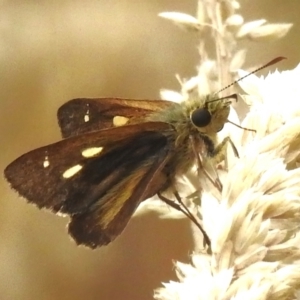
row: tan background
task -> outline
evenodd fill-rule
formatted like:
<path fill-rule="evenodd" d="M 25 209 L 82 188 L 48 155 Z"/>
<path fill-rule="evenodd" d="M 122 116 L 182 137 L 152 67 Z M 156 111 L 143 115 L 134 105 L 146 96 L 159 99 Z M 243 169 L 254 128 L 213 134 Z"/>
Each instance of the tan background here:
<path fill-rule="evenodd" d="M 197 61 L 197 36 L 183 32 L 168 22 L 157 17 L 158 13 L 164 11 L 180 11 L 193 14 L 196 9 L 196 1 L 146 0 L 135 1 L 107 0 L 72 1 L 68 0 L 37 1 L 11 0 L 1 2 L 0 17 L 0 61 L 2 73 L 0 79 L 0 129 L 1 145 L 0 166 L 1 172 L 8 163 L 24 152 L 59 139 L 59 131 L 56 120 L 56 109 L 66 100 L 79 97 L 113 96 L 135 98 L 158 98 L 160 88 L 179 88 L 173 74 L 178 73 L 185 77 L 193 75 Z M 65 228 L 67 220 L 37 209 L 18 198 L 17 194 L 12 191 L 1 177 L 0 186 L 0 300 L 55 299 L 135 299 L 144 300 L 152 298 L 153 289 L 160 286 L 160 282 L 175 279 L 172 260 L 188 261 L 192 245 L 188 221 L 162 221 L 152 214 L 136 218 L 131 222 L 124 234 L 111 245 L 95 251 L 77 247 L 69 238 Z M 247 20 L 266 18 L 271 22 L 294 22 L 295 26 L 287 37 L 278 42 L 266 43 L 246 43 L 249 53 L 248 66 L 265 62 L 279 55 L 288 56 L 288 61 L 281 63 L 278 68 L 293 68 L 300 60 L 300 27 L 299 20 L 300 2 L 293 0 L 244 0 L 242 4 L 242 11 Z"/>

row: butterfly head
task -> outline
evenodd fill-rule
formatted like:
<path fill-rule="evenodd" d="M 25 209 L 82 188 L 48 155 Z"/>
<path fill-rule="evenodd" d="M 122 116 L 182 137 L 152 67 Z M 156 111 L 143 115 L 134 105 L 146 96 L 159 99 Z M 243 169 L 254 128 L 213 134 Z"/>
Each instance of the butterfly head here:
<path fill-rule="evenodd" d="M 224 98 L 218 99 L 212 99 L 209 95 L 200 100 L 191 101 L 190 106 L 188 109 L 189 118 L 191 125 L 201 133 L 206 134 L 214 134 L 220 131 L 223 127 L 227 120 L 230 111 L 230 107 L 231 101 L 228 100 L 228 98 L 222 99 Z"/>

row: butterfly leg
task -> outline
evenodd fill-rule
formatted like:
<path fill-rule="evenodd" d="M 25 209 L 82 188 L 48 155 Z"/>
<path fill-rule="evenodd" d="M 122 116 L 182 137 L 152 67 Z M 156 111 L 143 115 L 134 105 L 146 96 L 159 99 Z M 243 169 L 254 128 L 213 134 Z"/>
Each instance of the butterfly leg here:
<path fill-rule="evenodd" d="M 208 154 L 213 160 L 214 164 L 216 164 L 222 161 L 225 157 L 225 153 L 228 142 L 231 146 L 235 156 L 238 157 L 239 157 L 239 155 L 236 147 L 230 137 L 229 136 L 225 138 L 224 138 L 222 142 L 216 146 L 213 150 L 208 153 Z M 217 181 L 221 187 L 221 191 L 222 189 L 222 184 L 219 178 L 217 178 Z"/>
<path fill-rule="evenodd" d="M 207 179 L 220 191 L 222 190 L 222 185 L 219 179 L 220 178 L 215 179 L 210 175 L 204 167 L 202 162 L 201 157 L 197 149 L 195 140 L 193 136 L 190 136 L 191 143 L 192 147 L 196 160 L 196 162 L 198 166 L 198 173 L 203 172 Z"/>
<path fill-rule="evenodd" d="M 210 239 L 207 234 L 193 214 L 192 214 L 188 208 L 184 203 L 181 198 L 178 192 L 176 191 L 175 190 L 174 195 L 178 203 L 163 196 L 160 192 L 157 194 L 160 199 L 170 206 L 177 210 L 181 212 L 191 220 L 200 230 L 203 235 L 204 241 L 204 246 L 207 245 L 210 249 L 211 244 Z"/>
<path fill-rule="evenodd" d="M 212 152 L 208 153 L 209 155 L 209 156 L 213 157 L 214 161 L 217 163 L 224 159 L 225 148 L 226 148 L 228 142 L 230 144 L 236 157 L 240 158 L 239 157 L 239 155 L 237 149 L 229 136 L 225 138 L 224 138 L 222 142 L 215 147 L 215 148 Z"/>

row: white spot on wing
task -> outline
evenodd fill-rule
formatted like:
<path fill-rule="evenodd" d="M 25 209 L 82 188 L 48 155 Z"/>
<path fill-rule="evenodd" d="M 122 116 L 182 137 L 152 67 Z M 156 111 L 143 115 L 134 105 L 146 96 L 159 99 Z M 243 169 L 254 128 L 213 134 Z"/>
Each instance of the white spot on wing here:
<path fill-rule="evenodd" d="M 89 113 L 89 104 L 87 104 L 87 111 L 84 117 L 84 121 L 87 122 L 90 120 Z"/>
<path fill-rule="evenodd" d="M 45 156 L 45 159 L 43 163 L 43 167 L 45 168 L 49 167 L 50 164 L 48 156 Z"/>
<path fill-rule="evenodd" d="M 113 119 L 113 125 L 116 127 L 122 126 L 126 124 L 127 123 L 129 119 L 123 116 L 115 116 Z"/>
<path fill-rule="evenodd" d="M 88 148 L 82 151 L 82 156 L 88 158 L 93 157 L 102 152 L 103 148 L 104 147 L 90 147 L 92 148 Z"/>
<path fill-rule="evenodd" d="M 67 179 L 68 178 L 69 178 L 73 176 L 77 173 L 82 169 L 82 166 L 78 164 L 79 165 L 76 165 L 68 169 L 64 172 L 62 176 Z"/>

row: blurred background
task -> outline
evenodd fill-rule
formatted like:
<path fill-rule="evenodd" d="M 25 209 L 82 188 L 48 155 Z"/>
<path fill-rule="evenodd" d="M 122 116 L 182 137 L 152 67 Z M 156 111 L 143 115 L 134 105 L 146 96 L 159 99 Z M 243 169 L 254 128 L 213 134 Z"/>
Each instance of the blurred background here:
<path fill-rule="evenodd" d="M 36 1 L 11 0 L 1 1 L 0 18 L 0 61 L 2 73 L 0 80 L 0 167 L 1 173 L 7 164 L 20 155 L 37 147 L 60 140 L 60 134 L 56 119 L 56 110 L 63 103 L 71 98 L 113 96 L 129 98 L 154 99 L 159 97 L 160 88 L 179 89 L 175 74 L 185 77 L 195 75 L 198 58 L 197 51 L 198 35 L 180 30 L 169 22 L 158 17 L 158 13 L 165 11 L 180 11 L 195 15 L 197 0 L 142 0 L 138 1 L 102 0 L 68 0 Z M 61 218 L 28 204 L 9 188 L 1 176 L 0 183 L 0 300 L 55 299 L 71 300 L 88 299 L 152 299 L 153 290 L 164 282 L 176 279 L 173 268 L 172 260 L 189 261 L 192 245 L 188 221 L 161 220 L 154 214 L 143 215 L 133 219 L 123 234 L 113 244 L 94 251 L 77 246 L 69 237 L 66 230 L 67 218 Z M 243 0 L 241 11 L 246 20 L 265 18 L 271 23 L 280 22 L 295 23 L 286 38 L 273 42 L 244 44 L 248 49 L 247 66 L 259 65 L 281 55 L 289 58 L 275 67 L 282 69 L 292 69 L 299 63 L 300 29 L 299 18 L 300 2 L 293 0 Z"/>

